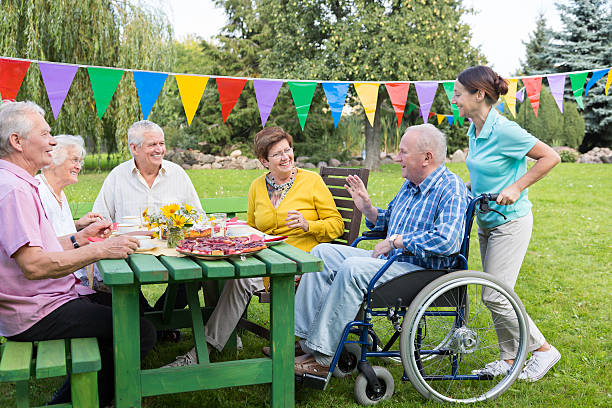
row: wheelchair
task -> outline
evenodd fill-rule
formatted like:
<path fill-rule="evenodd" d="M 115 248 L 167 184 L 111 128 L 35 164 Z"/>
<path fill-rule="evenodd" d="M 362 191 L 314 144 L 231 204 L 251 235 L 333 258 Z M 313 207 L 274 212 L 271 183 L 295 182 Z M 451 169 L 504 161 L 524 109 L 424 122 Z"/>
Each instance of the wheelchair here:
<path fill-rule="evenodd" d="M 496 210 L 489 208 L 489 201 L 495 201 L 498 194 L 483 194 L 470 201 L 466 213 L 466 223 L 460 251 L 456 256 L 457 269 L 441 270 L 419 270 L 402 275 L 375 287 L 378 280 L 399 255 L 392 256 L 369 282 L 362 309 L 357 318 L 346 325 L 326 378 L 306 374 L 296 379 L 305 386 L 321 389 L 326 388 L 332 376 L 343 378 L 359 372 L 354 385 L 354 397 L 361 405 L 372 405 L 392 397 L 394 390 L 394 379 L 386 367 L 369 365 L 368 358 L 380 358 L 401 363 L 403 367 L 402 381 L 408 380 L 423 397 L 441 402 L 471 403 L 496 398 L 508 389 L 519 375 L 526 359 L 528 335 L 528 323 L 525 310 L 520 300 L 514 292 L 489 274 L 468 270 L 469 241 L 475 211 L 487 212 Z M 484 301 L 492 296 L 511 304 L 512 314 L 509 325 L 520 333 L 519 339 L 510 346 L 517 351 L 514 363 L 506 375 L 494 377 L 477 372 L 488 363 L 499 359 L 499 343 L 497 333 L 501 324 L 496 324 Z M 385 232 L 367 231 L 352 244 L 353 247 L 363 240 L 385 238 Z"/>

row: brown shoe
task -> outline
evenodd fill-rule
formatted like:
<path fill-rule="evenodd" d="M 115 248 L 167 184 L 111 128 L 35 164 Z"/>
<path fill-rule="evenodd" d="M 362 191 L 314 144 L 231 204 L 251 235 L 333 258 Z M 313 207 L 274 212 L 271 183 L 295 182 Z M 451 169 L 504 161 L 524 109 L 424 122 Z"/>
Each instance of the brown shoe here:
<path fill-rule="evenodd" d="M 315 358 L 311 355 L 307 355 L 308 357 L 304 359 L 298 359 L 294 364 L 295 374 L 301 376 L 305 374 L 321 377 L 327 377 L 329 373 L 329 367 L 323 366 L 316 362 Z"/>
<path fill-rule="evenodd" d="M 295 344 L 295 357 L 301 356 L 305 354 L 306 354 L 302 349 L 298 341 Z M 262 353 L 267 357 L 271 357 L 271 351 L 269 346 L 264 346 L 262 349 Z"/>

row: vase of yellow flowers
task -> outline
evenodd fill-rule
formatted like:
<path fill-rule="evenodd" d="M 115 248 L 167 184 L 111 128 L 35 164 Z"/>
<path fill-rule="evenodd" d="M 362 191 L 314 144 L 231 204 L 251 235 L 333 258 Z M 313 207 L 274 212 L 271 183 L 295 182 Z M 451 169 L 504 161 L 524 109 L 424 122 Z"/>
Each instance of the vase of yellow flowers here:
<path fill-rule="evenodd" d="M 191 206 L 186 204 L 181 206 L 175 203 L 171 203 L 160 208 L 160 213 L 149 214 L 146 208 L 142 215 L 148 229 L 160 231 L 153 234 L 162 238 L 166 235 L 168 248 L 175 248 L 180 240 L 184 238 L 186 233 L 195 223 L 199 222 L 202 216 L 198 210 Z"/>

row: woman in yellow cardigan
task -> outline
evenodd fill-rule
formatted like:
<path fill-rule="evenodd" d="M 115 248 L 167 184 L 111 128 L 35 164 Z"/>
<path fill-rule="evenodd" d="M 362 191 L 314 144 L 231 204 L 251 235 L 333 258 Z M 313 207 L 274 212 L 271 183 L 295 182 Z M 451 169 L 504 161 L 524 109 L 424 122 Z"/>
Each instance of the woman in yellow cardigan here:
<path fill-rule="evenodd" d="M 263 165 L 270 171 L 254 180 L 249 189 L 247 220 L 249 225 L 269 235 L 288 236 L 287 243 L 303 250 L 308 251 L 321 242 L 329 242 L 341 235 L 344 229 L 344 223 L 336 207 L 330 192 L 320 176 L 316 173 L 296 168 L 294 164 L 293 143 L 292 136 L 277 126 L 261 130 L 255 137 L 254 145 L 256 154 Z"/>
<path fill-rule="evenodd" d="M 256 155 L 269 172 L 255 179 L 250 186 L 247 219 L 249 225 L 269 235 L 288 235 L 287 243 L 308 252 L 320 242 L 329 242 L 341 235 L 344 230 L 344 222 L 336 207 L 331 194 L 320 176 L 316 173 L 296 168 L 294 164 L 293 141 L 292 136 L 279 127 L 269 127 L 257 133 L 254 140 L 254 148 Z M 247 278 L 226 281 L 218 303 L 206 325 L 206 338 L 209 346 L 221 351 L 238 323 L 254 292 L 264 288 L 262 278 Z M 194 348 L 165 367 L 184 366 L 197 363 L 197 355 Z M 298 355 L 302 353 L 296 344 L 296 351 Z"/>

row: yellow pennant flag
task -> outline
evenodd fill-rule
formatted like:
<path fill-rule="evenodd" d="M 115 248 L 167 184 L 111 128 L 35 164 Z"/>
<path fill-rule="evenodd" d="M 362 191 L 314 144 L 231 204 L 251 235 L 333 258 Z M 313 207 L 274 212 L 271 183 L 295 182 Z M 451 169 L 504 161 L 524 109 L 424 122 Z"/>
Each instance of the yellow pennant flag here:
<path fill-rule="evenodd" d="M 612 83 L 612 67 L 611 67 L 608 73 L 608 75 L 605 87 L 605 94 L 608 95 L 608 93 L 610 86 Z"/>
<path fill-rule="evenodd" d="M 377 101 L 379 84 L 377 83 L 355 83 L 354 86 L 364 108 L 366 115 L 371 126 L 373 126 L 374 118 L 376 110 Z"/>
<path fill-rule="evenodd" d="M 502 97 L 513 116 L 516 117 L 516 99 L 517 85 L 518 79 L 514 78 L 510 79 L 507 79 L 508 89 L 508 93 Z"/>
<path fill-rule="evenodd" d="M 175 75 L 181 99 L 187 119 L 189 125 L 190 125 L 198 107 L 202 96 L 209 78 L 204 76 L 184 75 Z"/>
<path fill-rule="evenodd" d="M 445 115 L 437 114 L 438 125 L 440 125 L 445 118 L 446 118 Z"/>

